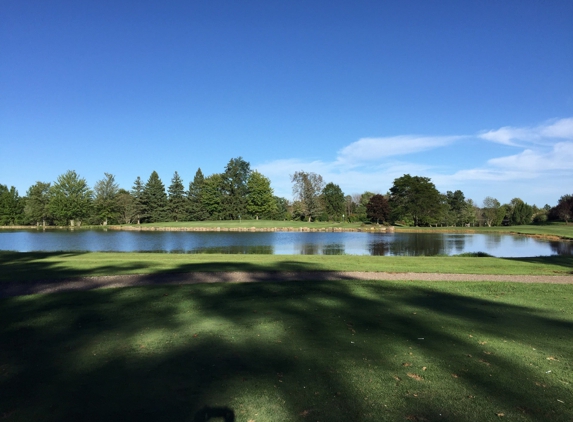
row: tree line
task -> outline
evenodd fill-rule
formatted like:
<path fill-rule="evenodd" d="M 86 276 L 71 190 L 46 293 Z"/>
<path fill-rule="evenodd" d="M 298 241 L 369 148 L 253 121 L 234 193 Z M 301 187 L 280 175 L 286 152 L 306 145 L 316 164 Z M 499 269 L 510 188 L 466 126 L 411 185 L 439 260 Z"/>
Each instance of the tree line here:
<path fill-rule="evenodd" d="M 567 222 L 573 218 L 573 195 L 563 195 L 556 206 L 539 208 L 516 197 L 503 206 L 496 198 L 486 197 L 481 208 L 459 190 L 440 193 L 429 178 L 406 174 L 394 180 L 393 185 L 385 195 L 367 191 L 361 194 L 345 195 L 337 183 L 325 183 L 321 175 L 311 172 L 299 171 L 290 176 L 293 187 L 293 202 L 275 195 L 268 178 L 250 167 L 250 163 L 239 157 L 230 160 L 222 172 L 205 177 L 199 168 L 186 189 L 182 178 L 175 172 L 167 189 L 155 170 L 145 182 L 138 176 L 130 190 L 120 188 L 113 174 L 106 173 L 91 189 L 85 179 L 72 170 L 60 175 L 54 183 L 37 182 L 28 189 L 24 197 L 20 197 L 15 188 L 0 184 L 0 225 L 62 225 L 79 226 L 83 224 L 96 225 L 219 220 L 259 219 L 280 220 L 370 222 L 380 224 L 396 224 L 408 226 L 462 226 L 542 223 L 551 220 L 562 220 Z"/>

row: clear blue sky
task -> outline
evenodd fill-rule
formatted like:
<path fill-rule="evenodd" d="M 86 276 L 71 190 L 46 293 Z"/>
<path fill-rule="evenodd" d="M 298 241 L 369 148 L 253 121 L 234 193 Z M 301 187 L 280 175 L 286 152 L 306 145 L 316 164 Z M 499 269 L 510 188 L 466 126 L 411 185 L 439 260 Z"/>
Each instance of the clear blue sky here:
<path fill-rule="evenodd" d="M 52 182 L 69 168 L 75 170 L 92 185 L 106 172 L 114 174 L 121 187 L 129 189 L 138 175 L 145 181 L 155 169 L 167 187 L 175 170 L 188 185 L 199 166 L 206 175 L 222 171 L 230 158 L 241 156 L 271 179 L 276 194 L 291 198 L 290 174 L 297 170 L 315 171 L 350 194 L 367 190 L 386 193 L 395 178 L 407 173 L 431 178 L 441 192 L 459 189 L 480 204 L 487 194 L 506 202 L 517 196 L 530 203 L 554 205 L 561 195 L 573 192 L 573 0 L 531 1 L 218 1 L 51 1 L 3 0 L 0 5 L 0 183 L 15 186 L 22 196 L 35 181 Z"/>

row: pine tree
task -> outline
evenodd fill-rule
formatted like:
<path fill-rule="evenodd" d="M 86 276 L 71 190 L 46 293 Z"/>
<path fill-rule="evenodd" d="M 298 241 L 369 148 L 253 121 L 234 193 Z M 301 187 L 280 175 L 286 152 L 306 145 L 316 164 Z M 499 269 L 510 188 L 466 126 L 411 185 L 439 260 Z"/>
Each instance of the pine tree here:
<path fill-rule="evenodd" d="M 208 219 L 215 220 L 223 219 L 225 215 L 223 211 L 223 202 L 224 198 L 223 191 L 223 178 L 221 174 L 214 174 L 204 179 L 202 199 L 203 207 L 208 214 Z"/>
<path fill-rule="evenodd" d="M 176 170 L 171 181 L 171 184 L 168 189 L 169 194 L 168 205 L 169 213 L 169 217 L 170 221 L 184 221 L 186 218 L 187 210 L 186 212 L 187 199 L 185 195 L 184 186 L 182 180 Z"/>
<path fill-rule="evenodd" d="M 138 175 L 132 188 L 131 193 L 133 197 L 133 212 L 134 218 L 138 225 L 141 224 L 142 220 L 146 217 L 145 212 L 143 200 L 144 202 L 144 186 L 139 176 Z"/>
<path fill-rule="evenodd" d="M 146 222 L 151 222 L 149 223 L 166 221 L 168 212 L 168 200 L 164 185 L 160 179 L 156 171 L 153 171 L 146 184 L 143 191 L 143 202 L 146 218 Z"/>
<path fill-rule="evenodd" d="M 193 180 L 189 185 L 188 198 L 188 218 L 192 221 L 203 221 L 209 218 L 209 214 L 205 208 L 203 200 L 205 179 L 200 168 L 197 171 Z"/>

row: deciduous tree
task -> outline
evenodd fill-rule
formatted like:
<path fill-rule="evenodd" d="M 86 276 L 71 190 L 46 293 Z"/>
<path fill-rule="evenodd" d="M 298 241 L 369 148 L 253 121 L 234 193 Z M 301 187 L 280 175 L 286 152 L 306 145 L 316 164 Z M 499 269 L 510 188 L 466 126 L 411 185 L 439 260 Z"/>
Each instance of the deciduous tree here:
<path fill-rule="evenodd" d="M 13 225 L 20 224 L 24 217 L 24 202 L 18 193 L 15 187 L 11 186 L 9 190 L 6 185 L 0 185 L 0 225 Z"/>
<path fill-rule="evenodd" d="M 49 193 L 51 184 L 38 181 L 28 189 L 26 196 L 25 213 L 30 221 L 35 222 L 37 226 L 41 223 L 45 228 L 49 215 L 48 205 L 50 198 Z"/>
<path fill-rule="evenodd" d="M 116 196 L 119 190 L 119 186 L 115 181 L 114 175 L 108 173 L 104 173 L 105 177 L 97 182 L 94 187 L 94 206 L 97 217 L 102 223 L 104 225 L 108 225 L 108 220 L 116 217 L 118 213 L 118 204 L 116 200 Z"/>
<path fill-rule="evenodd" d="M 296 201 L 300 201 L 302 215 L 310 222 L 319 214 L 321 206 L 320 201 L 320 194 L 324 186 L 322 176 L 311 172 L 298 171 L 291 175 L 291 180 L 293 183 L 293 195 Z"/>
<path fill-rule="evenodd" d="M 372 196 L 366 206 L 367 214 L 368 218 L 373 222 L 375 222 L 380 225 L 380 221 L 385 222 L 389 220 L 390 214 L 390 206 L 388 201 L 383 195 L 377 194 Z"/>
<path fill-rule="evenodd" d="M 70 170 L 58 177 L 56 182 L 50 189 L 50 197 L 49 208 L 50 212 L 58 222 L 72 226 L 76 224 L 81 225 L 82 220 L 90 215 L 93 193 L 89 187 L 85 179 L 80 177 L 75 171 Z"/>
<path fill-rule="evenodd" d="M 273 194 L 273 190 L 270 185 L 270 180 L 266 177 L 257 171 L 252 171 L 249 177 L 247 184 L 248 189 L 247 210 L 251 215 L 255 216 L 257 220 L 261 217 L 264 218 L 270 218 L 277 210 L 277 205 Z"/>
<path fill-rule="evenodd" d="M 416 226 L 423 224 L 431 224 L 438 219 L 441 209 L 441 203 L 440 194 L 429 177 L 412 176 L 407 174 L 394 180 L 394 183 L 390 190 L 390 197 L 389 201 L 395 221 L 410 216 Z"/>
<path fill-rule="evenodd" d="M 247 214 L 247 204 L 248 188 L 247 184 L 251 172 L 250 165 L 247 161 L 243 160 L 241 156 L 230 160 L 226 167 L 222 177 L 222 184 L 223 202 L 222 202 L 224 218 L 233 220 L 241 218 L 239 216 Z"/>
<path fill-rule="evenodd" d="M 342 214 L 344 214 L 345 200 L 344 194 L 341 189 L 339 185 L 330 182 L 323 188 L 322 193 L 322 198 L 324 206 L 324 210 L 328 216 L 329 220 L 334 220 L 338 221 L 342 218 Z"/>

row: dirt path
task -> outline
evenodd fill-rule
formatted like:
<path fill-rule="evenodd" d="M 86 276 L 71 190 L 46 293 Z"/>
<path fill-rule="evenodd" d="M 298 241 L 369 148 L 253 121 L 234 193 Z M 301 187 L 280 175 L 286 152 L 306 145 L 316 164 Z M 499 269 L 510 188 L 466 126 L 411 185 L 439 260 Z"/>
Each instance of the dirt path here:
<path fill-rule="evenodd" d="M 545 276 L 499 275 L 451 274 L 429 273 L 397 273 L 375 272 L 328 272 L 198 272 L 171 274 L 124 275 L 93 277 L 82 277 L 58 280 L 49 280 L 33 282 L 10 282 L 0 284 L 0 297 L 8 297 L 35 294 L 43 294 L 77 290 L 90 290 L 100 288 L 111 288 L 150 285 L 178 285 L 206 283 L 276 282 L 314 280 L 318 281 L 331 280 L 379 280 L 402 281 L 471 281 L 475 282 L 486 281 L 532 283 L 573 284 L 573 276 Z"/>

